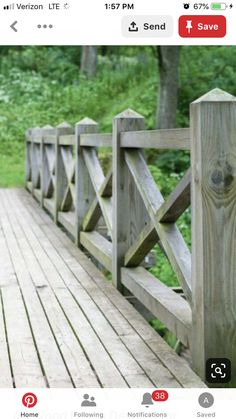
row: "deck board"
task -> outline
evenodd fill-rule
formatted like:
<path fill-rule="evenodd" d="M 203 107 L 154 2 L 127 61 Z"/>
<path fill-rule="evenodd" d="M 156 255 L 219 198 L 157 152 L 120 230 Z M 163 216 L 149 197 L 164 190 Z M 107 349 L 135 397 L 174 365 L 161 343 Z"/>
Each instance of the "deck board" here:
<path fill-rule="evenodd" d="M 13 379 L 17 387 L 29 386 L 42 387 L 158 387 L 201 387 L 205 386 L 191 370 L 184 360 L 179 358 L 175 353 L 113 286 L 109 283 L 92 263 L 68 238 L 52 221 L 48 215 L 40 209 L 34 199 L 24 190 L 2 190 L 0 195 L 0 285 L 4 311 L 0 309 L 0 331 L 4 332 L 4 312 L 6 319 L 7 334 L 1 334 L 0 351 L 5 356 L 4 371 L 5 380 L 0 378 L 0 387 L 12 386 L 10 363 L 11 358 Z M 14 327 L 18 327 L 19 342 L 29 341 L 27 361 L 32 360 L 34 375 L 28 373 L 28 366 L 18 360 L 14 351 Z M 19 381 L 19 369 L 23 369 L 24 382 Z M 15 304 L 17 304 L 20 317 L 16 316 Z"/>

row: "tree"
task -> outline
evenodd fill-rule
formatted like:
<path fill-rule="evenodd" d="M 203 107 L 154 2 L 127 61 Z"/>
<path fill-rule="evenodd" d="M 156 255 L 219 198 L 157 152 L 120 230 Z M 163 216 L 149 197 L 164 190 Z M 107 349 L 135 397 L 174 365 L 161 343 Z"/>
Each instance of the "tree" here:
<path fill-rule="evenodd" d="M 158 46 L 157 51 L 159 72 L 159 76 L 160 82 L 157 109 L 157 128 L 161 129 L 174 128 L 176 125 L 176 117 L 178 94 L 179 68 L 180 46 Z"/>
<path fill-rule="evenodd" d="M 93 78 L 96 74 L 97 68 L 97 47 L 95 46 L 83 46 L 82 49 L 82 53 L 80 69 L 81 73 L 85 75 L 89 78 Z"/>

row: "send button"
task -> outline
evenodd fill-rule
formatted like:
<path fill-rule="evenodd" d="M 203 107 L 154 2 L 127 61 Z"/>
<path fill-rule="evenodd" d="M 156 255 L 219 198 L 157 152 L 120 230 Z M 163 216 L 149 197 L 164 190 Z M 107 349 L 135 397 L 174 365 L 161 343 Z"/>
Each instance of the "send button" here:
<path fill-rule="evenodd" d="M 127 16 L 123 17 L 122 22 L 122 32 L 123 36 L 128 37 L 157 37 L 162 38 L 171 37 L 173 34 L 173 20 L 171 16 L 146 16 L 139 15 L 135 16 Z"/>

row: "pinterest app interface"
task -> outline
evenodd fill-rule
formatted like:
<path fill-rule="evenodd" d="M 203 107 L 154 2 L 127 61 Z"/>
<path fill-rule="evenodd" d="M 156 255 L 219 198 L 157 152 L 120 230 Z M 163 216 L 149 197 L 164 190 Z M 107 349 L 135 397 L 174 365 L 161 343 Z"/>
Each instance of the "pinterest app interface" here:
<path fill-rule="evenodd" d="M 107 1 L 45 0 L 25 1 L 5 0 L 0 7 L 0 353 L 0 418 L 9 419 L 31 418 L 52 419 L 93 418 L 115 419 L 142 418 L 191 419 L 203 418 L 235 419 L 236 375 L 236 231 L 235 227 L 236 177 L 236 1 L 155 0 Z"/>

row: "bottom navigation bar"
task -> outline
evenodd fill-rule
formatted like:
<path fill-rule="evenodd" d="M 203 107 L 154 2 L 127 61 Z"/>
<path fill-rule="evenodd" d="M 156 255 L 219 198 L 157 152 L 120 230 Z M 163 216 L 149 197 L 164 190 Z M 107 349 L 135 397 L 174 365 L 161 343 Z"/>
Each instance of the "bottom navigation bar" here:
<path fill-rule="evenodd" d="M 223 418 L 231 419 L 235 418 L 234 410 L 236 394 L 236 390 L 208 389 L 209 388 L 195 389 L 181 389 L 176 389 L 22 389 L 0 390 L 0 417 L 5 419 L 20 418 L 62 419 L 83 418 L 101 418 L 114 419 L 137 418 L 149 418 L 186 419 L 210 417 L 222 419 Z"/>

